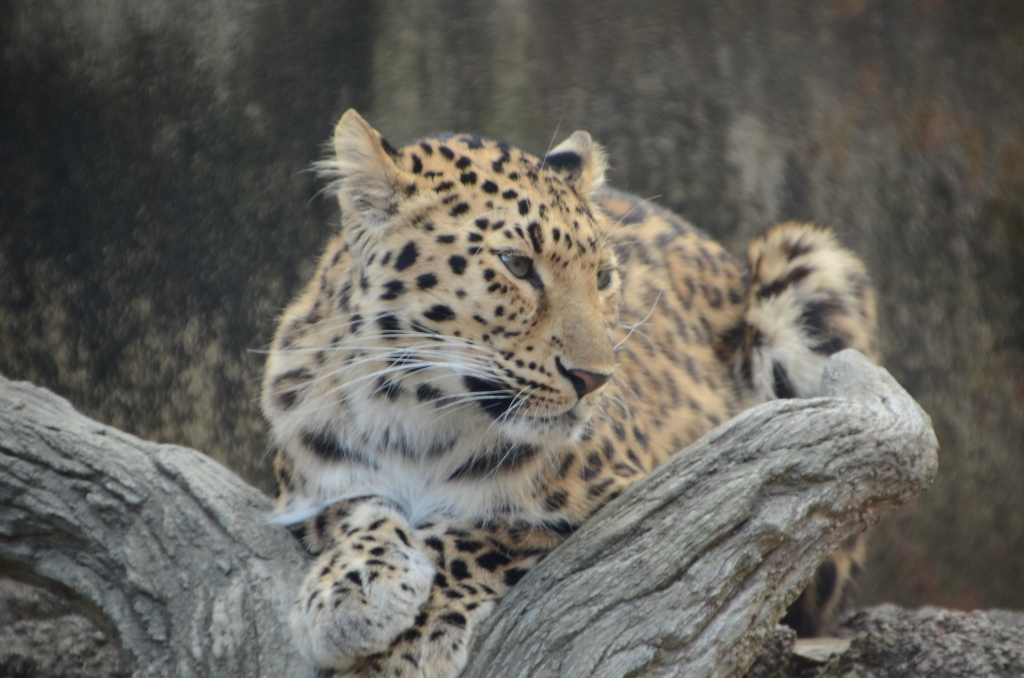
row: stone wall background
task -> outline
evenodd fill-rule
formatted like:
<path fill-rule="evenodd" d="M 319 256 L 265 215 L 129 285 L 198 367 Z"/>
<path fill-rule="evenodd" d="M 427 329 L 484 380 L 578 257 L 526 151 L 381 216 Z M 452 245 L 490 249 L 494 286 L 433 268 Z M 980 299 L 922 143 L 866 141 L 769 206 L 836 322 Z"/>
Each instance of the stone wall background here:
<path fill-rule="evenodd" d="M 304 280 L 337 218 L 308 169 L 343 111 L 353 105 L 396 145 L 439 130 L 476 131 L 540 153 L 575 129 L 587 129 L 611 151 L 611 183 L 671 207 L 742 254 L 745 242 L 775 220 L 794 218 L 830 225 L 867 260 L 879 288 L 883 362 L 932 415 L 942 448 L 939 480 L 915 505 L 876 529 L 862 602 L 931 603 L 959 608 L 1024 606 L 1024 5 L 1016 0 L 701 0 L 633 2 L 598 0 L 469 2 L 418 0 L 281 3 L 264 0 L 10 0 L 0 5 L 0 372 L 54 389 L 89 415 L 148 438 L 201 448 L 265 490 L 270 488 L 264 431 L 256 406 L 262 359 L 277 314 Z"/>

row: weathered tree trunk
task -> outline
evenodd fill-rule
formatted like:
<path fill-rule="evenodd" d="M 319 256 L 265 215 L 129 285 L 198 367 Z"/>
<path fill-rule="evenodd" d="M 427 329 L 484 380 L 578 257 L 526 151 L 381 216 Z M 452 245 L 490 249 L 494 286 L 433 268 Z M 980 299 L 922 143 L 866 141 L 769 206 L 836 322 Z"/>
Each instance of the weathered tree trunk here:
<path fill-rule="evenodd" d="M 193 449 L 149 443 L 81 416 L 63 399 L 37 387 L 0 378 L 0 562 L 14 563 L 38 577 L 56 582 L 97 607 L 113 626 L 135 676 L 312 676 L 291 645 L 286 613 L 307 562 L 300 546 L 288 532 L 265 523 L 271 502 L 224 467 Z"/>
<path fill-rule="evenodd" d="M 635 675 L 740 676 L 749 666 L 785 608 L 808 581 L 818 561 L 845 540 L 925 489 L 937 472 L 936 441 L 928 417 L 885 371 L 850 350 L 833 357 L 826 371 L 823 399 L 777 401 L 754 409 L 710 433 L 603 510 L 524 579 L 503 602 L 480 638 L 465 676 L 607 676 Z M 29 384 L 0 381 L 0 559 L 71 590 L 100 609 L 114 627 L 138 675 L 213 676 L 311 675 L 292 649 L 285 620 L 287 608 L 308 561 L 289 534 L 264 522 L 270 501 L 222 467 L 193 450 L 144 442 L 80 416 L 63 400 Z"/>

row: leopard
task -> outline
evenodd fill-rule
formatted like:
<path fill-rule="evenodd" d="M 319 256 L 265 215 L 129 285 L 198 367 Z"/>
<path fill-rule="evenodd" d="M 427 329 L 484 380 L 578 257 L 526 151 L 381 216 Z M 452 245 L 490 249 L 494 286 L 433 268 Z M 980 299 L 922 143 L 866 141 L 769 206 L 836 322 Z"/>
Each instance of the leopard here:
<path fill-rule="evenodd" d="M 875 360 L 876 295 L 863 262 L 826 229 L 796 221 L 774 225 L 750 244 L 746 266 L 711 237 L 664 207 L 605 185 L 606 152 L 582 130 L 540 156 L 473 134 L 440 134 L 396 149 L 353 109 L 335 127 L 331 157 L 316 164 L 340 210 L 340 227 L 330 239 L 308 284 L 282 314 L 266 360 L 261 406 L 270 427 L 279 492 L 274 520 L 293 529 L 314 562 L 297 590 L 289 621 L 298 649 L 323 675 L 451 677 L 465 668 L 475 633 L 505 594 L 593 514 L 706 433 L 748 408 L 773 399 L 815 397 L 829 355 L 853 347 Z M 821 633 L 848 603 L 864 561 L 864 538 L 856 537 L 825 562 L 783 620 L 804 636 Z"/>

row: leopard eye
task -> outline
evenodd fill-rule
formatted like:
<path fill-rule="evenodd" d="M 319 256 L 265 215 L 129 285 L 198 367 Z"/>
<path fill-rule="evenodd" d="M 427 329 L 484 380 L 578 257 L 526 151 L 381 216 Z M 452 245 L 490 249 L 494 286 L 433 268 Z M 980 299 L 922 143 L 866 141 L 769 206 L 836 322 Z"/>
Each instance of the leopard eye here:
<path fill-rule="evenodd" d="M 500 258 L 512 274 L 516 277 L 522 279 L 528 277 L 533 271 L 533 262 L 531 258 L 523 255 L 517 254 L 513 252 L 504 252 L 500 254 Z"/>
<path fill-rule="evenodd" d="M 604 290 L 608 288 L 612 281 L 612 275 L 613 269 L 609 268 L 604 268 L 599 271 L 597 275 L 597 286 L 599 290 Z"/>

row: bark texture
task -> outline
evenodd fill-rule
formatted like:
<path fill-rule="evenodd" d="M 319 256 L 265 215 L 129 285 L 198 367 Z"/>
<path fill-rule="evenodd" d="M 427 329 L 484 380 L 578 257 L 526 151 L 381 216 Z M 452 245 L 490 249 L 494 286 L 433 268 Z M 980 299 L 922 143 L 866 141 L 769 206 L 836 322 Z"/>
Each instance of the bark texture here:
<path fill-rule="evenodd" d="M 271 507 L 270 499 L 206 456 L 188 448 L 146 442 L 83 417 L 64 400 L 41 388 L 0 378 L 0 565 L 2 569 L 52 583 L 58 591 L 71 591 L 89 614 L 114 631 L 126 662 L 137 676 L 294 676 L 313 675 L 294 652 L 286 623 L 287 611 L 307 563 L 301 548 L 287 531 L 266 524 L 264 517 Z"/>
<path fill-rule="evenodd" d="M 607 507 L 533 571 L 507 597 L 480 638 L 466 676 L 609 676 L 638 675 L 739 676 L 750 666 L 786 606 L 807 583 L 818 561 L 843 541 L 926 488 L 937 472 L 936 443 L 929 418 L 887 373 L 851 350 L 833 357 L 826 371 L 823 398 L 774 402 L 754 409 L 713 431 Z M 270 501 L 213 460 L 186 448 L 148 443 L 85 418 L 63 400 L 35 386 L 0 379 L 0 561 L 14 563 L 23 574 L 73 592 L 103 618 L 119 638 L 127 662 L 138 676 L 241 676 L 312 675 L 291 648 L 285 613 L 308 561 L 288 532 L 264 523 Z"/>

